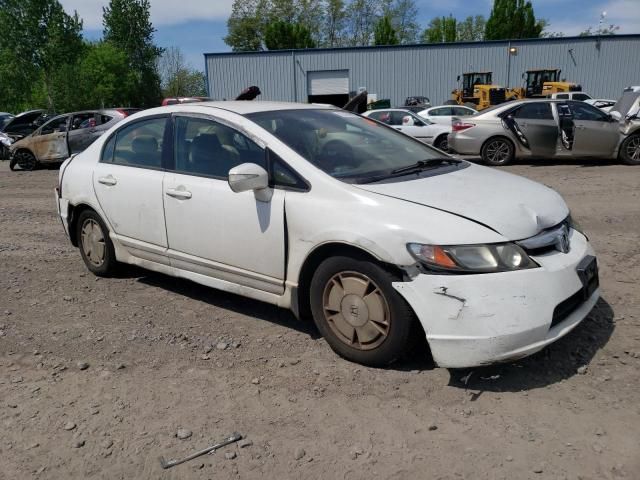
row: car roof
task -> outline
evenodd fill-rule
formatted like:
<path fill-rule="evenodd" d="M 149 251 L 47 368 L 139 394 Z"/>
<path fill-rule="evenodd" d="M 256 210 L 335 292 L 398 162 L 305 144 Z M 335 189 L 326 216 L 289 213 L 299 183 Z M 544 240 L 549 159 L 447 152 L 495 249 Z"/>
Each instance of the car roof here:
<path fill-rule="evenodd" d="M 307 104 L 291 102 L 257 101 L 208 101 L 194 103 L 173 105 L 154 108 L 146 111 L 155 113 L 164 112 L 170 112 L 191 111 L 195 108 L 215 108 L 230 111 L 242 115 L 261 112 L 291 110 L 334 109 L 338 108 L 334 106 L 325 104 Z"/>

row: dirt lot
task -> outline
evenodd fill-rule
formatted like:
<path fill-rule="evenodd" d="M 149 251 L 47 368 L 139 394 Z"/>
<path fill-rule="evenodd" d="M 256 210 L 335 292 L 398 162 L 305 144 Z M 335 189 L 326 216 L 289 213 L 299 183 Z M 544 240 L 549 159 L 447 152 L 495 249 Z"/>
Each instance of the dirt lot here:
<path fill-rule="evenodd" d="M 559 189 L 589 234 L 599 255 L 603 298 L 586 321 L 571 334 L 535 356 L 513 364 L 463 371 L 435 369 L 419 357 L 385 370 L 368 369 L 337 358 L 310 324 L 298 322 L 287 311 L 156 274 L 131 269 L 117 279 L 98 279 L 87 272 L 78 253 L 67 241 L 55 212 L 53 193 L 58 171 L 10 172 L 6 161 L 0 164 L 0 479 L 54 478 L 157 479 L 295 478 L 350 479 L 597 479 L 640 478 L 640 233 L 640 169 L 604 163 L 519 165 L 507 169 Z M 216 453 L 163 472 L 157 456 L 179 457 L 215 442 L 236 430 L 253 442 L 249 447 L 230 446 Z M 186 440 L 175 437 L 180 428 L 193 432 Z"/>

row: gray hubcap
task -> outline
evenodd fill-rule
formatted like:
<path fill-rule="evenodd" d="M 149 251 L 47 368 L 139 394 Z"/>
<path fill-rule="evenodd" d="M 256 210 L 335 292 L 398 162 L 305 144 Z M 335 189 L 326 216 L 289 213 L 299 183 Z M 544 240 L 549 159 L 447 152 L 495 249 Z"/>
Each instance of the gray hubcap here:
<path fill-rule="evenodd" d="M 510 149 L 509 145 L 505 142 L 500 140 L 495 140 L 488 144 L 486 148 L 486 157 L 489 162 L 494 163 L 503 163 L 509 160 L 510 154 Z"/>
<path fill-rule="evenodd" d="M 87 219 L 83 224 L 81 232 L 81 240 L 82 248 L 86 258 L 94 266 L 99 267 L 104 263 L 105 249 L 105 239 L 102 230 L 97 222 L 92 219 Z"/>
<path fill-rule="evenodd" d="M 370 350 L 379 346 L 387 337 L 389 333 L 391 319 L 389 307 L 387 301 L 379 287 L 368 277 L 360 273 L 348 271 L 334 275 L 326 284 L 323 295 L 323 309 L 326 321 L 333 332 L 343 343 L 360 350 Z"/>
<path fill-rule="evenodd" d="M 628 143 L 626 147 L 626 152 L 629 158 L 635 161 L 640 161 L 640 135 L 631 139 Z"/>

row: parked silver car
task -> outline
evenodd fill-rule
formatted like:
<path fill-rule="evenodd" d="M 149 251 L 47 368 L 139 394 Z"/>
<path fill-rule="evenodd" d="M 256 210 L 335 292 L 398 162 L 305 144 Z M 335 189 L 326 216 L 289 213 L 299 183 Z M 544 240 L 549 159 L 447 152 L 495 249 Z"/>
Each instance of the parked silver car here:
<path fill-rule="evenodd" d="M 449 139 L 449 146 L 451 150 L 460 154 L 480 155 L 483 161 L 491 165 L 506 165 L 516 158 L 584 158 L 593 157 L 607 159 L 617 159 L 620 152 L 620 160 L 630 164 L 640 164 L 640 160 L 621 152 L 619 146 L 631 132 L 625 129 L 624 123 L 629 121 L 622 115 L 611 115 L 582 101 L 541 99 L 512 102 L 488 109 L 468 119 L 454 122 Z"/>

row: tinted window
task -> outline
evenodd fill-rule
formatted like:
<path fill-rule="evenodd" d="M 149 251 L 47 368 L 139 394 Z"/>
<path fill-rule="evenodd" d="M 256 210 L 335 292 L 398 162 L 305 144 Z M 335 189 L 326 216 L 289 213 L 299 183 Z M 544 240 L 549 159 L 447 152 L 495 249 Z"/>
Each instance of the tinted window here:
<path fill-rule="evenodd" d="M 574 94 L 573 95 L 573 99 L 576 100 L 582 101 L 587 100 L 591 98 L 589 95 L 582 93 L 576 93 Z"/>
<path fill-rule="evenodd" d="M 103 148 L 101 159 L 101 162 L 110 163 L 113 161 L 114 148 L 115 144 L 116 137 L 114 134 L 107 142 Z"/>
<path fill-rule="evenodd" d="M 526 119 L 553 120 L 553 117 L 550 104 L 543 102 L 537 102 L 535 103 L 529 103 L 523 105 L 515 111 L 514 116 L 515 118 Z"/>
<path fill-rule="evenodd" d="M 560 99 L 568 99 L 569 97 L 569 95 L 567 94 L 557 94 L 555 98 Z"/>
<path fill-rule="evenodd" d="M 85 128 L 94 127 L 95 125 L 95 113 L 82 113 L 74 115 L 71 124 L 71 129 L 74 130 Z"/>
<path fill-rule="evenodd" d="M 166 117 L 139 121 L 126 126 L 118 131 L 116 135 L 115 145 L 113 159 L 113 163 L 124 165 L 153 168 L 162 168 L 162 146 L 166 121 Z"/>
<path fill-rule="evenodd" d="M 608 117 L 605 113 L 594 107 L 585 103 L 573 102 L 569 103 L 569 107 L 572 113 L 575 120 L 590 121 L 608 121 Z"/>
<path fill-rule="evenodd" d="M 266 169 L 265 151 L 250 139 L 241 133 L 223 124 L 205 118 L 179 116 L 175 120 L 175 171 L 191 174 L 211 176 L 227 179 L 229 170 L 243 163 L 255 163 Z"/>
<path fill-rule="evenodd" d="M 101 115 L 100 118 L 100 122 L 101 124 L 105 124 L 109 122 L 113 119 L 113 117 L 105 115 Z"/>
<path fill-rule="evenodd" d="M 445 108 L 440 108 L 432 110 L 430 110 L 429 115 L 436 116 L 449 116 L 453 115 L 452 108 L 448 107 L 443 107 Z"/>

